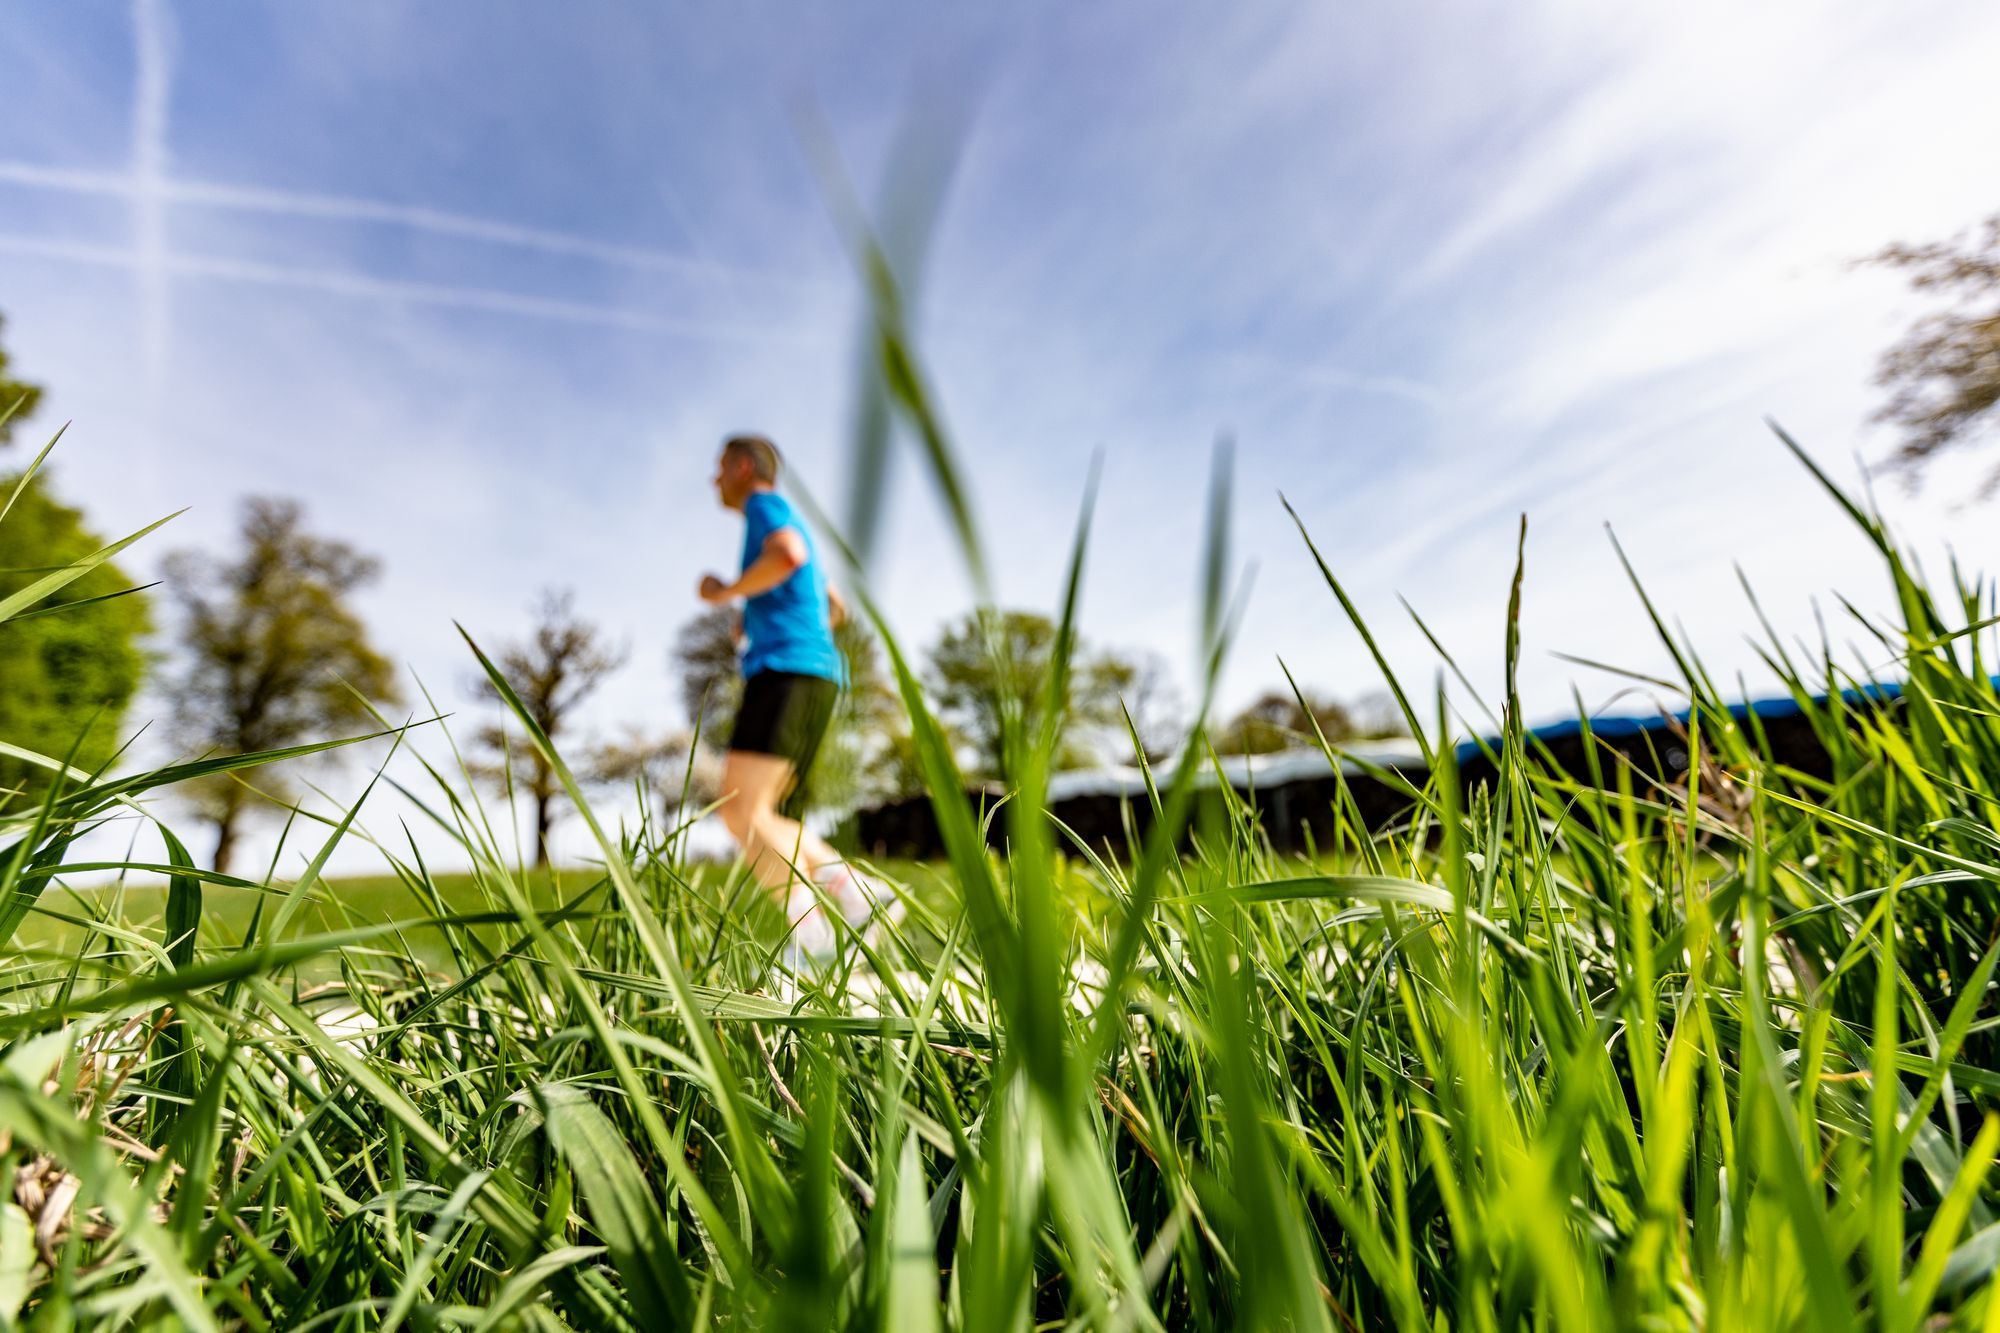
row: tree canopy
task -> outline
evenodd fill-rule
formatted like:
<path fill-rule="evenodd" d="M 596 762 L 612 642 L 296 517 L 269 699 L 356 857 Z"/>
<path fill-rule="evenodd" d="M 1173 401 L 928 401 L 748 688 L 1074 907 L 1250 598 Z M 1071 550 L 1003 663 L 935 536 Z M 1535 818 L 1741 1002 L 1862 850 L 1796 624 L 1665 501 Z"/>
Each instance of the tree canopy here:
<path fill-rule="evenodd" d="M 1263 754 L 1303 748 L 1318 748 L 1322 736 L 1328 742 L 1407 735 L 1399 713 L 1380 696 L 1368 696 L 1350 705 L 1306 689 L 1297 695 L 1288 690 L 1268 690 L 1239 712 L 1213 737 L 1216 753 L 1235 755 Z"/>
<path fill-rule="evenodd" d="M 118 567 L 107 562 L 0 624 L 0 741 L 93 772 L 110 760 L 119 746 L 124 715 L 141 682 L 146 661 L 138 643 L 149 628 L 148 602 Z M 46 472 L 24 480 L 21 474 L 0 476 L 0 507 L 13 500 L 0 522 L 0 600 L 18 593 L 51 572 L 100 550 L 106 543 L 87 528 L 80 511 L 55 499 Z M 11 377 L 9 355 L 0 347 L 0 447 L 33 412 L 43 393 L 39 387 Z M 39 795 L 47 787 L 49 769 L 11 756 L 0 755 L 0 806 Z"/>
<path fill-rule="evenodd" d="M 886 677 L 880 644 L 865 622 L 850 618 L 835 628 L 834 637 L 846 668 L 847 684 L 808 780 L 808 794 L 812 805 L 830 809 L 848 809 L 901 792 L 904 776 L 898 762 L 897 742 L 908 730 L 900 699 Z"/>
<path fill-rule="evenodd" d="M 1110 726 L 1113 733 L 1105 738 L 1105 748 L 1113 754 L 1129 754 L 1134 736 L 1146 761 L 1155 764 L 1176 751 L 1186 738 L 1187 726 L 1184 706 L 1165 659 L 1158 652 L 1101 653 L 1091 665 L 1096 674 L 1091 686 L 1112 696 L 1114 703 Z M 1116 710 L 1122 704 L 1122 717 Z"/>
<path fill-rule="evenodd" d="M 929 654 L 928 683 L 940 715 L 962 740 L 974 774 L 1011 781 L 1004 738 L 1009 730 L 1040 728 L 1040 699 L 1053 662 L 1058 625 L 1045 615 L 1023 610 L 975 611 L 948 625 Z M 1146 668 L 1126 655 L 1092 650 L 1079 638 L 1072 651 L 1067 702 L 1055 759 L 1060 768 L 1089 767 L 1111 735 L 1125 737 L 1120 691 L 1134 688 Z"/>
<path fill-rule="evenodd" d="M 247 754 L 329 738 L 373 720 L 366 699 L 386 704 L 397 699 L 390 662 L 373 647 L 350 598 L 379 575 L 379 563 L 345 543 L 306 532 L 301 504 L 287 499 L 254 496 L 243 503 L 238 556 L 226 560 L 204 552 L 180 551 L 167 558 L 168 583 L 180 610 L 181 665 L 165 682 L 175 739 L 191 752 Z M 222 774 L 193 786 L 199 807 L 216 828 L 215 868 L 226 871 L 252 792 L 240 781 Z M 258 790 L 279 803 L 291 799 L 279 770 L 259 769 Z"/>
<path fill-rule="evenodd" d="M 0 624 L 0 740 L 92 772 L 109 762 L 121 743 L 124 715 L 142 680 L 147 661 L 139 643 L 151 625 L 147 600 L 115 565 L 107 563 L 67 585 L 27 613 Z M 37 476 L 21 491 L 0 523 L 0 599 L 13 595 L 53 570 L 94 553 L 106 543 L 86 528 L 81 512 L 54 499 L 44 477 Z M 17 799 L 31 799 L 47 788 L 48 769 L 0 754 L 0 806 Z M 15 491 L 19 477 L 0 477 L 0 503 Z"/>
<path fill-rule="evenodd" d="M 590 753 L 588 775 L 596 782 L 627 788 L 639 783 L 647 794 L 661 802 L 661 830 L 672 830 L 678 823 L 677 814 L 684 809 L 694 814 L 720 797 L 720 756 L 706 743 L 697 746 L 691 729 L 677 728 L 655 731 L 628 725 L 616 739 L 603 743 Z"/>
<path fill-rule="evenodd" d="M 10 357 L 4 347 L 0 345 L 0 447 L 6 446 L 11 440 L 12 432 L 34 413 L 44 392 L 40 386 L 13 378 L 10 372 Z M 0 333 L 4 333 L 5 323 L 4 317 L 0 317 Z"/>
<path fill-rule="evenodd" d="M 703 744 L 722 746 L 741 701 L 740 655 L 737 643 L 738 613 L 730 607 L 712 607 L 691 618 L 677 633 L 671 664 L 678 675 L 681 698 L 691 728 L 696 729 Z"/>
<path fill-rule="evenodd" d="M 1320 733 L 1330 742 L 1345 740 L 1356 734 L 1350 711 L 1336 701 L 1307 692 L 1303 706 L 1298 697 L 1287 691 L 1269 690 L 1236 714 L 1214 738 L 1214 748 L 1221 754 L 1261 754 L 1317 746 Z"/>

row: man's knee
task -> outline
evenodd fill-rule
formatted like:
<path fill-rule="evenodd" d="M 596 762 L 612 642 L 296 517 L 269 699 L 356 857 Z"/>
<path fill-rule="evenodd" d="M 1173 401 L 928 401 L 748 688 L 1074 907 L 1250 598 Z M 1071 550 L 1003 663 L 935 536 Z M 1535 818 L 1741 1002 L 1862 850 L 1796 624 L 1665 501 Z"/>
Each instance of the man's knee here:
<path fill-rule="evenodd" d="M 774 811 L 782 793 L 789 784 L 790 765 L 770 757 L 739 755 L 732 752 L 726 763 L 721 789 L 727 794 L 722 810 L 725 820 L 734 819 L 748 827 L 764 816 Z"/>
<path fill-rule="evenodd" d="M 745 841 L 752 825 L 752 821 L 743 803 L 738 799 L 733 798 L 720 807 L 718 813 L 726 829 L 740 843 Z"/>
<path fill-rule="evenodd" d="M 730 790 L 721 802 L 717 811 L 725 826 L 732 836 L 740 843 L 747 841 L 761 814 L 755 797 L 740 790 Z"/>

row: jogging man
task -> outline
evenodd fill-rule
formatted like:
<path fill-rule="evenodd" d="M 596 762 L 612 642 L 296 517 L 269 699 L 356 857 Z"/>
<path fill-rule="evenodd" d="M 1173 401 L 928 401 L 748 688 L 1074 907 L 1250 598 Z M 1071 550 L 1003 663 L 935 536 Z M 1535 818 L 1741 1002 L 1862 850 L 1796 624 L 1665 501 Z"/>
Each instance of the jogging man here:
<path fill-rule="evenodd" d="M 833 627 L 845 618 L 845 605 L 826 580 L 809 535 L 789 502 L 775 490 L 781 461 L 773 443 L 760 435 L 737 435 L 724 442 L 713 481 L 720 503 L 745 517 L 741 572 L 733 582 L 705 574 L 698 590 L 704 603 L 721 606 L 741 600 L 743 696 L 725 757 L 720 814 L 758 880 L 780 897 L 798 947 L 815 955 L 831 951 L 834 935 L 807 880 L 817 881 L 851 924 L 862 925 L 872 913 L 875 895 L 828 844 L 801 824 L 806 780 L 834 713 L 845 678 L 844 662 L 834 642 Z"/>

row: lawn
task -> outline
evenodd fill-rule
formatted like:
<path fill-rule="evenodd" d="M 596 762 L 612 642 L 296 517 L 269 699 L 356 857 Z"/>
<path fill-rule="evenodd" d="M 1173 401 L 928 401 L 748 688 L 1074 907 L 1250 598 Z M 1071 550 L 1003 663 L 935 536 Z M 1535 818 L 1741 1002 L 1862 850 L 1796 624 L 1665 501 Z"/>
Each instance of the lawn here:
<path fill-rule="evenodd" d="M 164 828 L 136 845 L 169 886 L 74 895 L 61 886 L 69 837 L 185 781 L 275 758 L 224 756 L 170 771 L 80 779 L 37 805 L 0 809 L 0 1030 L 0 1324 L 205 1329 L 1225 1329 L 1987 1329 L 2000 1328 L 1996 971 L 2000 956 L 2000 725 L 1988 584 L 1928 588 L 1873 516 L 1834 491 L 1882 555 L 1901 617 L 1872 627 L 1904 688 L 1894 707 L 1850 705 L 1837 661 L 1765 645 L 1828 752 L 1830 780 L 1777 763 L 1679 639 L 1668 638 L 1693 714 L 1688 781 L 1660 784 L 1595 753 L 1583 773 L 1557 767 L 1519 728 L 1517 568 L 1491 782 L 1461 783 L 1446 704 L 1385 677 L 1430 758 L 1397 822 L 1371 825 L 1343 795 L 1319 863 L 1276 856 L 1240 800 L 1185 839 L 1199 752 L 1160 773 L 1148 835 L 1112 859 L 1068 844 L 1041 800 L 1060 734 L 1015 728 L 996 851 L 921 689 L 884 632 L 948 860 L 893 868 L 910 910 L 818 962 L 789 956 L 766 896 L 737 873 L 679 862 L 671 836 L 645 825 L 611 834 L 490 662 L 479 660 L 596 847 L 597 863 L 549 877 L 519 868 L 461 785 L 435 775 L 467 875 L 437 875 L 381 849 L 383 876 L 314 886 L 225 883 L 194 866 Z M 1059 718 L 1083 545 L 1080 540 L 1038 717 Z M 1220 541 L 1211 539 L 1204 620 L 1217 664 L 1227 645 Z"/>
<path fill-rule="evenodd" d="M 458 975 L 462 960 L 451 947 L 454 928 L 433 920 L 442 916 L 466 923 L 456 931 L 491 952 L 518 937 L 517 918 L 489 877 L 472 872 L 437 872 L 408 877 L 393 874 L 333 877 L 313 883 L 303 893 L 293 923 L 309 935 L 392 923 L 400 927 L 375 948 L 386 958 L 407 958 L 442 977 Z M 128 932 L 157 942 L 165 930 L 168 890 L 163 876 L 135 873 L 123 884 L 60 885 L 45 892 L 13 935 L 9 951 L 15 964 L 43 968 L 81 963 L 87 972 L 114 977 L 130 966 Z M 259 914 L 272 912 L 298 884 L 274 879 L 258 888 L 206 887 L 197 937 L 201 951 L 217 953 L 241 949 L 260 927 Z M 569 901 L 603 907 L 612 891 L 602 866 L 578 865 L 516 872 L 519 890 L 538 910 L 550 911 Z M 749 892 L 736 868 L 705 864 L 683 868 L 683 877 L 698 885 L 730 880 L 712 894 L 727 901 L 757 935 L 777 945 L 784 925 L 763 896 Z M 939 911 L 949 890 L 939 865 L 891 858 L 868 867 L 903 887 L 904 896 L 925 899 Z M 342 956 L 330 952 L 299 963 L 299 975 L 319 982 L 338 975 Z"/>

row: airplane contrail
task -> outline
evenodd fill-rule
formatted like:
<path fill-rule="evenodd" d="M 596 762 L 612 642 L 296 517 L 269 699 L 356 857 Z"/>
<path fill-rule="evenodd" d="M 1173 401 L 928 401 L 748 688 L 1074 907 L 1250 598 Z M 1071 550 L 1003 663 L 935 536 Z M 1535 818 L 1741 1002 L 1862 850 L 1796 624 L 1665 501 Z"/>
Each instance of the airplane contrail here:
<path fill-rule="evenodd" d="M 588 260 L 633 269 L 786 288 L 806 285 L 798 280 L 752 269 L 726 265 L 672 251 L 611 243 L 564 232 L 431 208 L 343 196 L 315 194 L 160 177 L 152 186 L 143 186 L 132 176 L 46 166 L 42 164 L 0 161 L 0 181 L 73 192 L 137 199 L 148 189 L 161 201 L 240 212 L 384 224 Z"/>
<path fill-rule="evenodd" d="M 167 261 L 173 272 L 209 278 L 316 290 L 331 294 L 455 308 L 474 309 L 707 340 L 766 343 L 787 341 L 807 344 L 815 339 L 783 335 L 765 323 L 730 326 L 697 319 L 668 317 L 577 302 L 486 289 L 381 279 L 342 272 L 201 256 L 175 255 Z"/>
<path fill-rule="evenodd" d="M 142 393 L 147 429 L 156 431 L 165 403 L 171 330 L 171 279 L 198 277 L 445 308 L 470 309 L 688 338 L 752 342 L 812 342 L 765 324 L 742 327 L 490 289 L 383 279 L 337 270 L 175 253 L 169 246 L 167 216 L 170 206 L 183 205 L 257 214 L 375 223 L 583 259 L 629 269 L 803 291 L 812 283 L 656 248 L 616 244 L 569 233 L 433 208 L 359 198 L 176 179 L 170 172 L 169 120 L 174 62 L 172 21 L 164 0 L 131 0 L 135 60 L 129 172 L 118 173 L 0 160 L 0 182 L 126 199 L 132 206 L 132 246 L 127 250 L 20 236 L 0 236 L 0 251 L 123 268 L 134 273 L 138 289 Z"/>
<path fill-rule="evenodd" d="M 569 255 L 632 268 L 707 277 L 716 276 L 715 265 L 677 253 L 599 241 L 571 234 L 419 206 L 391 204 L 361 199 L 192 182 L 177 182 L 171 192 L 177 202 L 264 213 L 383 223 L 556 254 Z M 764 274 L 722 269 L 723 277 L 782 282 Z"/>
<path fill-rule="evenodd" d="M 80 170 L 20 162 L 0 162 L 0 181 L 76 192 L 130 197 L 135 191 L 130 175 Z"/>
<path fill-rule="evenodd" d="M 136 65 L 132 118 L 131 184 L 135 269 L 139 287 L 140 355 L 144 432 L 157 441 L 165 391 L 170 333 L 169 291 L 164 186 L 167 178 L 168 128 L 172 57 L 167 17 L 162 11 L 163 0 L 133 0 Z"/>
<path fill-rule="evenodd" d="M 814 344 L 819 338 L 787 332 L 766 322 L 736 326 L 487 289 L 380 279 L 346 272 L 167 252 L 150 262 L 134 251 L 26 236 L 0 234 L 0 251 L 140 271 L 154 261 L 163 275 L 193 277 L 306 290 L 341 296 L 447 308 L 470 309 L 701 340 L 752 343 Z"/>

